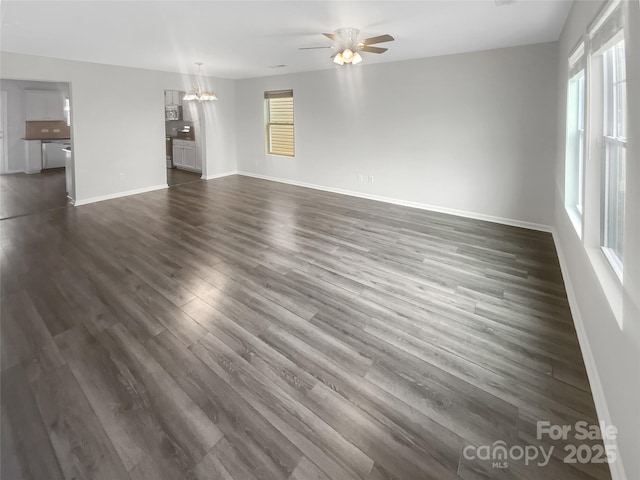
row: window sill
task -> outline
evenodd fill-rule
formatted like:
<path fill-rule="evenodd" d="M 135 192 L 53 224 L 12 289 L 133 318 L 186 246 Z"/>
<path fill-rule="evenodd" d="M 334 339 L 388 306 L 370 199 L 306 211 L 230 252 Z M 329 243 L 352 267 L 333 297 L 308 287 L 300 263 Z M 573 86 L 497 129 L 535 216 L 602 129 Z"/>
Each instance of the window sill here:
<path fill-rule="evenodd" d="M 295 158 L 295 155 L 291 155 L 279 154 L 267 152 L 266 151 L 265 155 L 274 157 L 291 158 Z"/>
<path fill-rule="evenodd" d="M 588 255 L 597 277 L 621 331 L 623 327 L 623 293 L 622 282 L 614 268 L 609 261 L 605 252 L 601 247 L 591 247 L 586 249 Z"/>

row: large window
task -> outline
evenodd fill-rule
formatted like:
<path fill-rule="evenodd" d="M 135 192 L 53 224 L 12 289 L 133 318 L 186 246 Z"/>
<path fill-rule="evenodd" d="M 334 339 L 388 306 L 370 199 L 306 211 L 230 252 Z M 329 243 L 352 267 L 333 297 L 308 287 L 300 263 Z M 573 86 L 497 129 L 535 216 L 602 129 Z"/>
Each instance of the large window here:
<path fill-rule="evenodd" d="M 623 11 L 620 0 L 610 0 L 596 19 L 589 32 L 589 40 L 591 55 L 589 82 L 592 86 L 590 121 L 592 125 L 590 136 L 594 140 L 592 144 L 594 158 L 598 160 L 598 167 L 600 171 L 600 245 L 606 258 L 621 281 L 623 276 L 626 174 L 627 113 L 625 50 L 623 23 Z"/>
<path fill-rule="evenodd" d="M 581 44 L 569 60 L 569 72 L 570 78 L 568 83 L 567 104 L 565 172 L 565 206 L 577 231 L 581 235 L 584 198 L 585 126 L 585 79 L 584 56 L 584 44 Z"/>
<path fill-rule="evenodd" d="M 620 40 L 603 53 L 603 109 L 604 113 L 603 122 L 604 165 L 603 174 L 603 203 L 602 246 L 609 260 L 620 277 L 622 273 L 622 268 L 624 237 L 626 164 L 626 80 L 624 40 Z"/>
<path fill-rule="evenodd" d="M 266 152 L 269 154 L 287 156 L 293 157 L 295 153 L 294 128 L 294 117 L 293 94 L 293 90 L 282 90 L 280 91 L 268 91 L 264 93 L 265 113 Z"/>

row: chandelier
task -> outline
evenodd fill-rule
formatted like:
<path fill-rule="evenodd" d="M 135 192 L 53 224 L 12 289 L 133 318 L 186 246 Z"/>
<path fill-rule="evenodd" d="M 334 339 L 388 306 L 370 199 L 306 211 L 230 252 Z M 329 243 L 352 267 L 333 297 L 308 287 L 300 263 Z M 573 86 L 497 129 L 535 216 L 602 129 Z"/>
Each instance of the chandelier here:
<path fill-rule="evenodd" d="M 198 102 L 218 100 L 218 97 L 212 92 L 208 91 L 204 91 L 201 85 L 201 66 L 204 64 L 201 62 L 195 62 L 198 67 L 198 72 L 196 81 L 197 85 L 196 89 L 186 93 L 182 100 L 189 101 L 198 101 Z"/>

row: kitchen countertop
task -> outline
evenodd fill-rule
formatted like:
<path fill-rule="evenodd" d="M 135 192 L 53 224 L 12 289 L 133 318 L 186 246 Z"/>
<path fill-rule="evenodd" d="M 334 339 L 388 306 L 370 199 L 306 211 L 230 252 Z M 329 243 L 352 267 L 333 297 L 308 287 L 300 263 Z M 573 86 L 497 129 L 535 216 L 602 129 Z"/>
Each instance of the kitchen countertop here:
<path fill-rule="evenodd" d="M 23 140 L 32 141 L 32 140 L 36 140 L 54 142 L 61 142 L 70 141 L 70 138 L 41 138 L 43 137 L 37 138 L 30 138 L 24 137 Z"/>

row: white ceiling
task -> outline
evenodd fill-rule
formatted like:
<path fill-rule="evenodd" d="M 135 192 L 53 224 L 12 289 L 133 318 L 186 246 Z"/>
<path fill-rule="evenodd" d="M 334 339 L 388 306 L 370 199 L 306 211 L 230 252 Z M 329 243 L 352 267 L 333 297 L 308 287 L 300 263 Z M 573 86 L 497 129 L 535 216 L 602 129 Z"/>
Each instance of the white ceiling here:
<path fill-rule="evenodd" d="M 390 33 L 397 41 L 379 46 L 390 47 L 383 55 L 365 54 L 363 64 L 394 61 L 558 40 L 572 1 L 558 0 L 518 0 L 510 5 L 496 6 L 495 0 L 387 1 L 228 1 L 193 2 L 189 1 L 4 1 L 0 4 L 2 22 L 0 48 L 5 51 L 193 74 L 196 60 L 204 62 L 203 73 L 211 76 L 234 79 L 333 68 L 339 68 L 330 61 L 331 49 L 298 51 L 298 47 L 331 45 L 331 41 L 320 34 L 341 27 L 359 27 L 362 38 Z M 269 68 L 284 63 L 284 68 Z"/>

